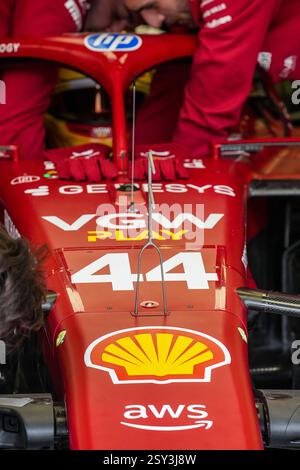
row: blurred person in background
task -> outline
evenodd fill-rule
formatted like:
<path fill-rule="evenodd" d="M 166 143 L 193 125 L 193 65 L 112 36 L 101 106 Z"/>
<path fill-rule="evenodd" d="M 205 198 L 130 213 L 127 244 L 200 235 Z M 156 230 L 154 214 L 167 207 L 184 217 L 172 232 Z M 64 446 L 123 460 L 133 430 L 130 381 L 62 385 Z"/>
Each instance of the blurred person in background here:
<path fill-rule="evenodd" d="M 43 158 L 45 133 L 44 124 L 44 114 L 48 108 L 52 91 L 57 79 L 57 67 L 52 64 L 40 63 L 24 63 L 11 65 L 0 70 L 0 79 L 4 81 L 6 88 L 6 104 L 0 106 L 0 145 L 8 145 L 12 144 L 20 146 L 21 158 L 34 160 Z M 89 4 L 89 0 L 0 0 L 0 40 L 10 38 L 13 42 L 15 38 L 27 37 L 36 38 L 37 42 L 39 37 L 50 35 L 58 35 L 69 32 L 77 32 L 82 29 L 84 20 Z"/>
<path fill-rule="evenodd" d="M 5 342 L 8 351 L 19 346 L 32 330 L 38 330 L 43 324 L 44 319 L 42 309 L 42 304 L 45 300 L 46 292 L 45 281 L 42 272 L 41 263 L 46 253 L 44 248 L 39 249 L 36 253 L 32 252 L 28 243 L 24 238 L 12 238 L 7 232 L 4 226 L 0 225 L 0 339 Z"/>

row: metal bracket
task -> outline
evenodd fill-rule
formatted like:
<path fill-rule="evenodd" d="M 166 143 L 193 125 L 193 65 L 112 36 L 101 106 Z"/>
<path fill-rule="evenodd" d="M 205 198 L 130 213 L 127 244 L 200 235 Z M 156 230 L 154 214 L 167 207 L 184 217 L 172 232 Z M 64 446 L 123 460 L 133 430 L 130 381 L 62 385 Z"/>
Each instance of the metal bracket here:
<path fill-rule="evenodd" d="M 149 149 L 148 156 L 148 240 L 145 244 L 140 251 L 138 259 L 138 269 L 136 289 L 135 303 L 134 312 L 134 316 L 139 316 L 139 299 L 140 283 L 141 269 L 142 257 L 145 251 L 149 246 L 155 249 L 159 255 L 161 271 L 162 290 L 163 300 L 163 315 L 167 316 L 168 314 L 166 292 L 163 265 L 163 259 L 161 251 L 159 247 L 154 243 L 153 238 L 153 219 L 152 215 L 155 204 L 152 187 L 152 173 L 155 174 L 155 168 L 153 158 L 153 152 Z"/>

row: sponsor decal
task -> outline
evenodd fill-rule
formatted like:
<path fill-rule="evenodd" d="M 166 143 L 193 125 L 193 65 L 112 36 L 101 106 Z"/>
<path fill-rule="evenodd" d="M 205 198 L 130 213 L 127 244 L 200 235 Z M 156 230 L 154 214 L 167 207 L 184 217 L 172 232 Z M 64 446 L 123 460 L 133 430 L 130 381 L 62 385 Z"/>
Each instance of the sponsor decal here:
<path fill-rule="evenodd" d="M 222 3 L 205 11 L 202 16 L 203 16 L 204 20 L 205 19 L 211 16 L 227 9 L 227 5 L 224 3 Z M 203 8 L 203 5 L 202 6 Z"/>
<path fill-rule="evenodd" d="M 82 29 L 83 24 L 82 23 L 82 16 L 81 11 L 75 0 L 67 0 L 64 5 L 65 7 L 68 11 L 73 20 L 77 27 L 78 31 Z"/>
<path fill-rule="evenodd" d="M 185 168 L 194 169 L 204 169 L 206 168 L 204 164 L 202 159 L 185 159 L 183 165 Z"/>
<path fill-rule="evenodd" d="M 280 78 L 285 79 L 287 79 L 290 75 L 290 74 L 296 70 L 296 68 L 298 57 L 295 55 L 293 55 L 286 58 L 285 57 L 284 63 L 284 67 L 280 74 L 279 73 Z"/>
<path fill-rule="evenodd" d="M 56 341 L 56 347 L 58 347 L 64 343 L 67 332 L 66 330 L 62 330 L 57 336 Z"/>
<path fill-rule="evenodd" d="M 117 213 L 112 213 L 98 217 L 97 214 L 84 214 L 82 215 L 74 221 L 70 223 L 57 216 L 42 216 L 43 219 L 60 229 L 64 231 L 78 231 L 95 218 L 96 225 L 101 228 L 113 230 L 126 230 L 130 229 L 143 230 L 147 229 L 147 218 L 148 214 Z M 154 212 L 152 216 L 154 224 L 161 226 L 165 230 L 183 230 L 185 222 L 193 225 L 199 229 L 213 229 L 220 221 L 224 216 L 224 214 L 218 213 L 213 213 L 202 217 L 198 217 L 191 213 L 183 213 L 179 214 L 171 220 L 167 217 L 160 213 Z"/>
<path fill-rule="evenodd" d="M 50 161 L 44 161 L 44 166 L 45 172 L 43 175 L 44 178 L 49 179 L 58 179 L 58 173 L 56 169 L 56 167 L 54 163 Z"/>
<path fill-rule="evenodd" d="M 42 162 L 44 163 L 44 167 L 45 171 L 51 170 L 55 170 L 56 168 L 55 164 L 53 162 L 49 161 L 44 160 L 46 161 Z"/>
<path fill-rule="evenodd" d="M 60 194 L 68 196 L 76 195 L 84 193 L 89 194 L 104 194 L 108 193 L 108 189 L 106 184 L 92 184 L 84 186 L 78 185 L 69 185 L 57 187 L 55 189 Z M 41 186 L 37 188 L 33 188 L 25 191 L 24 190 L 25 194 L 30 194 L 37 197 L 40 196 L 47 196 L 54 192 L 54 189 L 49 187 L 50 186 Z M 51 169 L 51 174 L 53 174 L 52 171 Z"/>
<path fill-rule="evenodd" d="M 11 43 L 0 43 L 0 54 L 9 53 L 17 53 L 20 47 L 20 43 L 15 43 L 9 42 Z"/>
<path fill-rule="evenodd" d="M 200 7 L 202 8 L 207 5 L 215 1 L 216 0 L 203 0 L 201 1 L 200 2 Z"/>
<path fill-rule="evenodd" d="M 47 186 L 39 186 L 38 188 L 30 189 L 25 190 L 24 192 L 25 194 L 29 194 L 36 197 L 48 196 L 49 194 L 49 187 Z"/>
<path fill-rule="evenodd" d="M 234 188 L 226 185 L 217 185 L 207 184 L 200 186 L 192 184 L 186 184 L 172 183 L 168 184 L 158 183 L 152 183 L 153 193 L 173 193 L 175 194 L 191 192 L 198 194 L 202 194 L 213 193 L 213 194 L 231 197 L 237 197 Z M 86 193 L 87 194 L 107 194 L 109 191 L 109 185 L 102 183 L 104 184 L 95 184 L 77 185 L 73 184 L 59 187 L 51 188 L 51 192 L 58 191 L 59 194 L 70 196 Z M 142 189 L 143 192 L 148 193 L 149 189 L 146 183 L 141 185 L 136 183 L 135 185 L 138 189 Z M 37 188 L 32 188 L 33 194 L 35 196 L 39 196 L 39 191 L 36 191 Z M 44 185 L 43 188 L 47 188 L 48 194 L 46 195 L 50 195 L 50 188 Z M 117 189 L 119 189 L 121 185 L 117 183 L 113 185 Z M 40 196 L 45 196 L 44 192 Z M 31 194 L 28 191 L 27 194 Z"/>
<path fill-rule="evenodd" d="M 247 335 L 244 329 L 240 327 L 238 327 L 238 331 L 240 334 L 242 338 L 245 343 L 248 343 L 248 340 Z"/>
<path fill-rule="evenodd" d="M 100 127 L 96 127 L 91 130 L 92 134 L 93 137 L 104 138 L 112 138 L 112 127 L 110 126 L 98 126 Z"/>
<path fill-rule="evenodd" d="M 71 154 L 70 159 L 82 158 L 86 158 L 88 159 L 96 156 L 100 156 L 101 154 L 102 153 L 98 151 L 93 149 L 89 149 L 81 152 L 72 151 L 72 156 Z"/>
<path fill-rule="evenodd" d="M 58 179 L 58 172 L 55 170 L 49 170 L 47 173 L 43 174 L 43 177 L 47 179 Z"/>
<path fill-rule="evenodd" d="M 140 48 L 142 44 L 142 40 L 139 36 L 132 34 L 108 33 L 103 33 L 101 34 L 93 34 L 86 37 L 84 42 L 86 47 L 92 51 L 105 52 L 128 52 L 136 50 Z"/>
<path fill-rule="evenodd" d="M 131 236 L 124 230 L 106 231 L 108 230 L 99 230 L 95 231 L 89 231 L 87 238 L 88 242 L 93 243 L 97 242 L 99 240 L 113 239 L 113 240 L 121 242 L 124 241 L 137 241 L 148 240 L 149 236 L 148 230 L 142 230 L 139 234 L 135 236 Z M 180 230 L 176 232 L 171 231 L 162 229 L 157 232 L 152 230 L 152 237 L 154 240 L 158 240 L 162 241 L 167 240 L 178 241 L 183 239 L 188 232 L 187 230 Z"/>
<path fill-rule="evenodd" d="M 77 232 L 93 221 L 96 225 L 96 230 L 88 231 L 88 242 L 95 243 L 99 240 L 103 240 L 112 239 L 120 242 L 125 241 L 140 241 L 148 239 L 148 226 L 147 221 L 148 215 L 146 210 L 142 213 L 115 213 L 115 206 L 109 207 L 105 205 L 105 211 L 109 214 L 102 216 L 97 216 L 97 214 L 83 214 L 75 220 L 67 221 L 57 216 L 42 216 L 42 219 L 61 230 L 68 232 Z M 153 229 L 152 233 L 153 239 L 160 240 L 171 240 L 176 241 L 184 239 L 191 240 L 203 245 L 204 230 L 209 230 L 214 229 L 219 222 L 223 219 L 224 214 L 213 213 L 205 216 L 202 207 L 196 209 L 197 216 L 190 212 L 179 212 L 185 208 L 170 206 L 170 211 L 164 214 L 159 212 L 153 212 Z"/>
<path fill-rule="evenodd" d="M 206 405 L 200 404 L 185 404 L 173 405 L 167 404 L 159 405 L 149 404 L 145 405 L 139 404 L 134 404 L 130 405 L 126 405 L 121 423 L 122 425 L 138 429 L 150 431 L 183 431 L 201 428 L 204 430 L 210 429 L 213 425 L 213 421 L 208 418 L 208 413 L 206 410 Z"/>
<path fill-rule="evenodd" d="M 269 71 L 272 63 L 272 54 L 271 52 L 261 51 L 258 55 L 258 62 L 259 64 L 264 70 Z"/>
<path fill-rule="evenodd" d="M 217 185 L 207 184 L 200 186 L 193 184 L 186 184 L 172 183 L 168 184 L 156 183 L 152 184 L 154 194 L 155 193 L 183 193 L 192 192 L 198 194 L 205 194 L 210 193 L 232 197 L 236 197 L 235 191 L 232 187 L 225 185 Z M 146 192 L 150 191 L 147 183 L 141 185 L 141 189 Z M 114 187 L 118 188 L 117 183 Z"/>
<path fill-rule="evenodd" d="M 133 384 L 146 383 L 165 384 L 187 382 L 211 382 L 214 369 L 222 367 L 231 363 L 231 357 L 229 351 L 219 340 L 201 332 L 177 327 L 163 327 L 154 326 L 120 330 L 98 338 L 89 345 L 85 353 L 84 359 L 86 366 L 108 373 L 114 384 Z"/>
<path fill-rule="evenodd" d="M 221 26 L 228 23 L 232 22 L 232 18 L 233 19 L 231 15 L 227 15 L 217 19 L 214 19 L 206 23 L 205 26 L 211 29 L 213 29 Z"/>
<path fill-rule="evenodd" d="M 24 174 L 24 175 L 16 177 L 13 179 L 12 179 L 10 184 L 12 185 L 25 184 L 32 183 L 40 180 L 41 179 L 39 176 L 33 175 L 28 175 Z"/>

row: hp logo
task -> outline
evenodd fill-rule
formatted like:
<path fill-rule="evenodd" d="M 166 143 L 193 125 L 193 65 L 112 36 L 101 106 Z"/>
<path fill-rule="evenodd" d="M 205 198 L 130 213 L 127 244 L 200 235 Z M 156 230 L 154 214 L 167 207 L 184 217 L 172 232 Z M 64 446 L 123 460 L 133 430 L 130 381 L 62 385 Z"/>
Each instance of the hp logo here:
<path fill-rule="evenodd" d="M 139 36 L 132 34 L 106 33 L 101 34 L 96 34 L 90 35 L 85 38 L 85 46 L 89 49 L 94 51 L 103 52 L 127 52 L 136 50 L 142 46 L 142 40 Z"/>

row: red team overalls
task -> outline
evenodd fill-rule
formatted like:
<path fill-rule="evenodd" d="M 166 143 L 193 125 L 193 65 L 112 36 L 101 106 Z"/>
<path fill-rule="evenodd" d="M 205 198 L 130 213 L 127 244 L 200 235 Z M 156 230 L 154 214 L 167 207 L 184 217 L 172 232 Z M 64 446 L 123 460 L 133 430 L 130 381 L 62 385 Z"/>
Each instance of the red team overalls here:
<path fill-rule="evenodd" d="M 179 66 L 177 72 L 171 69 L 169 73 L 165 65 L 156 78 L 152 95 L 139 117 L 137 124 L 137 138 L 152 143 L 171 140 L 189 147 L 195 156 L 208 154 L 211 142 L 225 141 L 231 129 L 238 123 L 243 105 L 250 91 L 257 62 L 270 73 L 275 82 L 284 79 L 300 79 L 300 0 L 189 0 L 193 15 L 199 27 L 199 46 L 195 54 L 190 78 L 187 84 L 178 123 L 174 134 L 174 119 L 178 106 L 174 101 L 177 87 L 177 80 L 173 82 L 172 77 L 180 75 L 180 81 L 184 79 L 184 70 Z M 153 121 L 157 125 L 148 125 Z"/>
<path fill-rule="evenodd" d="M 21 157 L 29 159 L 43 159 L 43 154 L 45 133 L 43 116 L 48 107 L 52 90 L 56 82 L 57 68 L 50 64 L 30 64 L 30 66 L 22 64 L 0 73 L 0 78 L 6 83 L 6 105 L 0 105 L 0 144 L 15 144 L 20 145 Z M 48 35 L 57 35 L 68 32 L 78 32 L 82 27 L 83 19 L 87 4 L 87 0 L 0 0 L 0 38 L 11 37 L 38 37 Z"/>
<path fill-rule="evenodd" d="M 172 104 L 178 88 L 178 80 L 172 81 L 173 73 L 168 75 L 168 69 L 163 69 L 164 80 L 157 80 L 153 95 L 137 122 L 137 134 L 143 142 L 152 143 L 170 140 L 189 146 L 193 154 L 199 156 L 207 153 L 211 142 L 223 141 L 238 122 L 243 104 L 250 90 L 257 59 L 264 68 L 269 71 L 275 81 L 287 78 L 300 78 L 300 0 L 189 0 L 196 21 L 199 26 L 199 46 L 195 54 L 191 77 L 187 83 L 179 120 L 174 134 L 174 110 Z M 44 137 L 43 114 L 47 109 L 52 89 L 56 79 L 56 71 L 54 66 L 37 65 L 28 67 L 21 65 L 2 74 L 7 86 L 7 104 L 0 107 L 0 144 L 20 144 L 23 157 L 33 159 L 42 158 Z M 11 36 L 39 36 L 77 31 L 81 26 L 87 0 L 0 0 L 0 37 Z M 182 74 L 180 80 L 184 83 L 187 77 Z M 173 123 L 166 127 L 165 122 Z"/>

